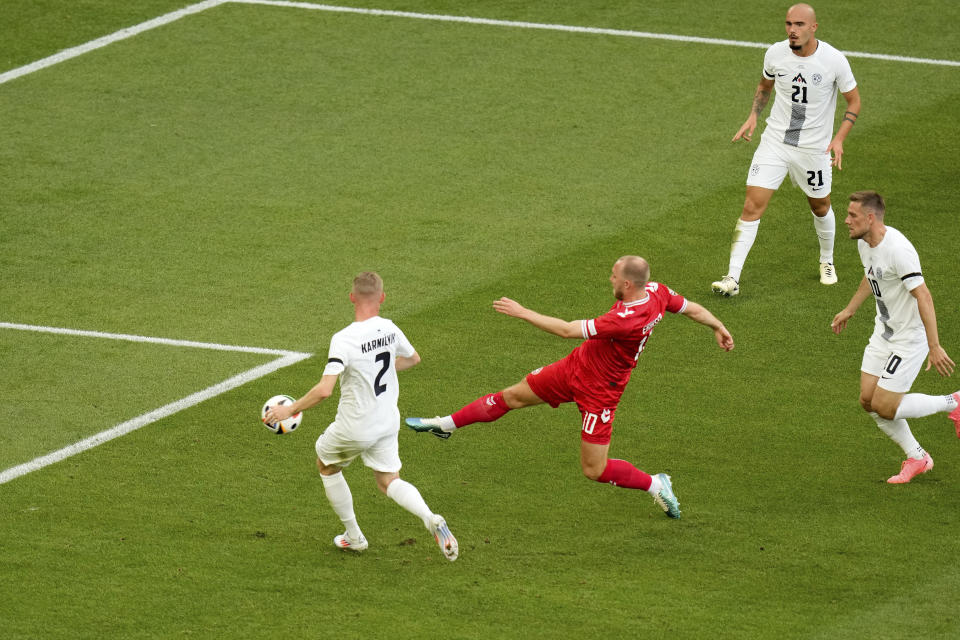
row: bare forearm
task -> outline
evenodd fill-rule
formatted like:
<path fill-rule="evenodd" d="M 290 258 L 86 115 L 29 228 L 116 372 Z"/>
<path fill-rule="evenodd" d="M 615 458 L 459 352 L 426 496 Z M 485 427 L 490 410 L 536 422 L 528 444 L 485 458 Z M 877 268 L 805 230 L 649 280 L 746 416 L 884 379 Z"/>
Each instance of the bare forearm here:
<path fill-rule="evenodd" d="M 408 357 L 400 356 L 396 356 L 396 363 L 395 367 L 397 371 L 404 371 L 420 363 L 421 359 L 418 353 L 414 353 L 413 356 Z"/>
<path fill-rule="evenodd" d="M 311 408 L 319 404 L 331 395 L 338 376 L 323 376 L 319 382 L 291 406 L 295 413 Z"/>
<path fill-rule="evenodd" d="M 872 294 L 872 290 L 865 276 L 861 281 L 860 285 L 845 309 L 852 315 L 856 312 L 865 300 Z"/>
<path fill-rule="evenodd" d="M 751 108 L 751 114 L 758 118 L 761 116 L 769 101 L 771 96 L 771 90 L 762 81 L 756 89 Z"/>
<path fill-rule="evenodd" d="M 544 331 L 565 338 L 582 337 L 579 321 L 569 322 L 562 319 L 544 315 L 526 308 L 523 314 L 517 316 Z"/>
<path fill-rule="evenodd" d="M 704 325 L 714 330 L 722 328 L 723 324 L 711 312 L 701 305 L 694 302 L 688 301 L 687 308 L 684 312 L 685 316 L 694 321 Z"/>
<path fill-rule="evenodd" d="M 930 349 L 940 345 L 939 339 L 936 315 L 931 295 L 928 293 L 917 297 L 919 314 L 923 323 L 928 342 Z"/>

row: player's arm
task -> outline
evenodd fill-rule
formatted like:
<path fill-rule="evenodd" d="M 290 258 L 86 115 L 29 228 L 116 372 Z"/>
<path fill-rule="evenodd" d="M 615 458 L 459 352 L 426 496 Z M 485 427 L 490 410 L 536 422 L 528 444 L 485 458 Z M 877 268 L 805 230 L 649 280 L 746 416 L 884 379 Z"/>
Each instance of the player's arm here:
<path fill-rule="evenodd" d="M 846 307 L 840 312 L 836 314 L 831 324 L 831 328 L 834 333 L 838 335 L 846 326 L 848 320 L 852 317 L 862 304 L 866 298 L 872 295 L 872 290 L 865 276 L 864 275 L 857 290 Z"/>
<path fill-rule="evenodd" d="M 324 375 L 316 385 L 302 397 L 290 405 L 276 405 L 269 408 L 263 420 L 268 423 L 275 423 L 286 419 L 295 414 L 315 406 L 332 395 L 338 378 L 339 374 Z"/>
<path fill-rule="evenodd" d="M 909 291 L 917 301 L 919 313 L 925 329 L 929 347 L 929 355 L 926 370 L 930 370 L 932 365 L 943 376 L 948 376 L 952 374 L 955 364 L 946 353 L 939 342 L 937 323 L 935 311 L 931 293 L 924 283 Z"/>
<path fill-rule="evenodd" d="M 526 308 L 513 300 L 504 297 L 492 303 L 495 310 L 506 315 L 519 318 L 526 321 L 540 329 L 552 334 L 565 338 L 583 338 L 582 321 L 575 321 L 571 322 L 541 314 Z"/>
<path fill-rule="evenodd" d="M 395 367 L 397 371 L 403 371 L 411 368 L 421 362 L 421 358 L 417 352 L 414 352 L 412 356 L 396 356 Z"/>
<path fill-rule="evenodd" d="M 856 122 L 861 110 L 861 102 L 858 87 L 855 87 L 851 90 L 842 94 L 846 102 L 846 110 L 839 126 L 837 132 L 827 148 L 827 153 L 832 155 L 831 164 L 842 171 L 843 142 Z"/>
<path fill-rule="evenodd" d="M 774 81 L 763 76 L 756 89 L 749 116 L 745 122 L 740 128 L 732 139 L 732 142 L 742 139 L 750 141 L 758 123 L 759 118 L 769 102 L 774 85 Z"/>
<path fill-rule="evenodd" d="M 720 320 L 715 317 L 712 313 L 700 304 L 687 300 L 684 309 L 680 312 L 688 318 L 706 326 L 713 330 L 718 345 L 726 351 L 731 351 L 734 347 L 734 342 L 732 336 Z"/>

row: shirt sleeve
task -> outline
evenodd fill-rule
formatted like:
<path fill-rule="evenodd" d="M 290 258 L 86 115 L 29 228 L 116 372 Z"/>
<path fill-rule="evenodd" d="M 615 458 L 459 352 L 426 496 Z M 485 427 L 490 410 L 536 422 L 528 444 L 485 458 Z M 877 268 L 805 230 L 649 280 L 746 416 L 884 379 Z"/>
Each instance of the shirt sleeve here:
<path fill-rule="evenodd" d="M 338 375 L 344 371 L 347 364 L 348 364 L 347 351 L 343 342 L 339 339 L 339 335 L 334 335 L 331 341 L 328 354 L 328 359 L 322 375 Z"/>
<path fill-rule="evenodd" d="M 596 339 L 613 338 L 618 339 L 630 337 L 632 331 L 633 325 L 625 322 L 623 317 L 618 314 L 615 310 L 611 309 L 610 311 L 603 315 L 593 319 L 581 321 L 581 328 L 584 339 Z"/>
<path fill-rule="evenodd" d="M 841 93 L 845 93 L 854 89 L 857 85 L 848 60 L 844 55 L 838 53 L 837 72 L 836 82 L 838 88 Z"/>
<path fill-rule="evenodd" d="M 681 313 L 686 309 L 687 303 L 685 297 L 669 288 L 665 288 L 668 293 L 668 299 L 666 307 L 666 310 L 672 313 Z"/>
<path fill-rule="evenodd" d="M 402 331 L 397 327 L 397 332 L 398 336 L 396 354 L 401 357 L 412 357 L 416 352 L 411 343 Z"/>
<path fill-rule="evenodd" d="M 911 291 L 925 282 L 922 273 L 918 254 L 912 244 L 908 244 L 902 251 L 898 252 L 895 267 L 898 275 L 907 291 Z"/>
<path fill-rule="evenodd" d="M 772 80 L 776 78 L 775 65 L 773 61 L 774 57 L 773 53 L 774 47 L 770 46 L 765 53 L 763 63 L 763 75 L 765 79 Z"/>

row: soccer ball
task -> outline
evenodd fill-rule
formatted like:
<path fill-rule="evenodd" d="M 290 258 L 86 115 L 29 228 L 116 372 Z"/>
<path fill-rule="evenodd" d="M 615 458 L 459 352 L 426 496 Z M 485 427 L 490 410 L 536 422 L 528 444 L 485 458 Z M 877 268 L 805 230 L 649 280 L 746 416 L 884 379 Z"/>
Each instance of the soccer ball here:
<path fill-rule="evenodd" d="M 286 419 L 277 423 L 267 423 L 265 420 L 266 413 L 270 406 L 291 404 L 296 400 L 288 395 L 275 395 L 266 401 L 261 410 L 261 420 L 270 431 L 278 435 L 288 434 L 295 430 L 301 424 L 303 415 L 302 412 L 297 413 Z"/>

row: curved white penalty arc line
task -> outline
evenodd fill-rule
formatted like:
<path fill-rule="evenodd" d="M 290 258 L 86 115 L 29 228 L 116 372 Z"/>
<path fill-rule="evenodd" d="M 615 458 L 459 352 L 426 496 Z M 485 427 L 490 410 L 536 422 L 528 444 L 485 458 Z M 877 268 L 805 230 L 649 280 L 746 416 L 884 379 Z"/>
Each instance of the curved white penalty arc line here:
<path fill-rule="evenodd" d="M 0 485 L 17 478 L 98 446 L 219 395 L 285 367 L 289 366 L 312 356 L 308 353 L 288 352 L 282 357 L 239 374 L 214 385 L 156 409 L 56 451 L 36 458 L 26 463 L 12 467 L 0 472 Z"/>

